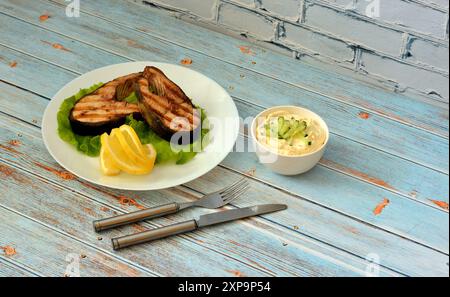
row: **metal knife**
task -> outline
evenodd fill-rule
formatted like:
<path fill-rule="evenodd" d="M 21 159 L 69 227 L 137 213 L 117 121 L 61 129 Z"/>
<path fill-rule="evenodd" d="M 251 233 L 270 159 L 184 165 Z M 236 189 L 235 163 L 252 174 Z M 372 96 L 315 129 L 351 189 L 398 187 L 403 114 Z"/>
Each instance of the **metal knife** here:
<path fill-rule="evenodd" d="M 117 250 L 134 245 L 143 243 L 183 233 L 194 231 L 200 228 L 213 225 L 232 221 L 249 217 L 270 213 L 287 209 L 287 205 L 277 204 L 269 204 L 265 205 L 260 205 L 239 209 L 228 210 L 200 216 L 198 220 L 192 220 L 146 231 L 130 235 L 112 239 L 113 249 Z"/>

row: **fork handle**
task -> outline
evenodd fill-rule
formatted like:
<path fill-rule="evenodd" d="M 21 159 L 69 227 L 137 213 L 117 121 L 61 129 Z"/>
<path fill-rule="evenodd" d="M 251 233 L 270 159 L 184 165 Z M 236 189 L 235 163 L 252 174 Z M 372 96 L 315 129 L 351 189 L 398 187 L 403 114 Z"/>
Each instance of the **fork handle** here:
<path fill-rule="evenodd" d="M 179 223 L 172 225 L 141 232 L 134 234 L 112 239 L 113 250 L 118 250 L 127 247 L 155 240 L 160 239 L 179 234 L 190 232 L 199 228 L 195 220 L 191 220 L 185 222 Z"/>
<path fill-rule="evenodd" d="M 94 221 L 93 224 L 95 231 L 98 232 L 109 229 L 128 224 L 159 217 L 178 212 L 180 208 L 179 204 L 175 203 L 168 204 L 152 208 L 142 210 L 109 218 Z"/>

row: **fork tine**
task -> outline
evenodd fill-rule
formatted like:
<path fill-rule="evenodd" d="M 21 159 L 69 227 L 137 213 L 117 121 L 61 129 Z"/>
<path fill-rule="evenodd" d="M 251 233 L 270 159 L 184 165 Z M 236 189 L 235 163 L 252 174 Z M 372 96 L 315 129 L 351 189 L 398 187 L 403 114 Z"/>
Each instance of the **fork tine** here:
<path fill-rule="evenodd" d="M 237 181 L 231 185 L 223 189 L 221 192 L 224 193 L 234 188 L 246 180 L 245 176 L 244 178 L 242 178 Z"/>
<path fill-rule="evenodd" d="M 230 186 L 224 189 L 219 193 L 222 195 L 226 195 L 226 194 L 240 186 L 242 184 L 246 182 L 246 178 L 243 178 L 241 179 Z"/>
<path fill-rule="evenodd" d="M 250 188 L 250 185 L 248 184 L 246 185 L 240 189 L 239 189 L 233 193 L 226 196 L 224 200 L 224 203 L 228 204 L 235 200 L 236 199 L 240 196 Z"/>

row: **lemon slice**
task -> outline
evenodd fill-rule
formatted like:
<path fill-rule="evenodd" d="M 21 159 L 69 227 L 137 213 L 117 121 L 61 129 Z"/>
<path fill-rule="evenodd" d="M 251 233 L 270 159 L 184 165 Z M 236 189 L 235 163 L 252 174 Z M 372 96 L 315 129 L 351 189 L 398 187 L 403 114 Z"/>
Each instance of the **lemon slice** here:
<path fill-rule="evenodd" d="M 104 139 L 109 137 L 107 133 L 106 133 L 101 136 L 101 140 L 102 146 L 100 153 L 100 161 L 101 169 L 104 175 L 110 176 L 114 176 L 120 174 L 120 170 L 115 163 L 105 145 L 103 145 L 104 141 Z"/>
<path fill-rule="evenodd" d="M 127 128 L 123 129 L 113 129 L 111 133 L 111 137 L 115 137 L 119 142 L 123 150 L 126 154 L 128 158 L 132 160 L 136 164 L 145 165 L 150 161 L 147 157 L 142 147 L 140 140 L 135 133 L 130 133 Z M 131 131 L 133 129 L 130 127 Z"/>
<path fill-rule="evenodd" d="M 151 162 L 150 158 L 146 157 L 142 163 L 141 160 L 133 160 L 133 158 L 129 156 L 122 146 L 117 136 L 121 132 L 117 130 L 119 129 L 114 129 L 109 137 L 104 137 L 102 145 L 110 153 L 111 157 L 117 166 L 119 168 L 123 171 L 130 174 L 137 175 L 142 175 L 150 173 L 154 167 L 154 163 Z"/>
<path fill-rule="evenodd" d="M 132 127 L 127 125 L 122 125 L 119 129 L 123 136 L 127 139 L 129 144 L 137 154 L 141 156 L 144 155 L 145 157 L 146 152 L 138 136 L 135 131 Z"/>
<path fill-rule="evenodd" d="M 157 153 L 153 146 L 154 145 L 148 144 L 144 146 L 142 146 L 142 147 L 146 155 L 149 159 L 152 165 L 152 169 L 150 170 L 153 170 L 154 165 L 156 161 Z"/>

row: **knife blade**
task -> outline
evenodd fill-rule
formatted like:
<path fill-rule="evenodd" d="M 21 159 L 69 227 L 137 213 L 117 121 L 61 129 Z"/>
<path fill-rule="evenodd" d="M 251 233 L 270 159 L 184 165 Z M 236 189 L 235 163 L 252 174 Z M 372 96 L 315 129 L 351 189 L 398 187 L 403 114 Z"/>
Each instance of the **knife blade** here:
<path fill-rule="evenodd" d="M 287 209 L 287 205 L 277 204 L 267 204 L 265 205 L 259 205 L 245 208 L 229 210 L 214 213 L 200 216 L 200 217 L 196 222 L 199 228 L 212 225 L 218 224 L 245 218 L 269 213 L 283 210 Z"/>
<path fill-rule="evenodd" d="M 134 245 L 143 243 L 163 238 L 196 230 L 200 228 L 250 217 L 270 213 L 287 209 L 287 205 L 277 204 L 267 204 L 265 205 L 260 205 L 239 209 L 227 210 L 215 213 L 200 216 L 200 218 L 172 225 L 154 229 L 130 235 L 112 239 L 113 249 L 117 250 Z"/>

